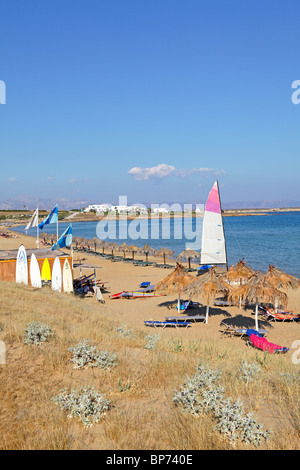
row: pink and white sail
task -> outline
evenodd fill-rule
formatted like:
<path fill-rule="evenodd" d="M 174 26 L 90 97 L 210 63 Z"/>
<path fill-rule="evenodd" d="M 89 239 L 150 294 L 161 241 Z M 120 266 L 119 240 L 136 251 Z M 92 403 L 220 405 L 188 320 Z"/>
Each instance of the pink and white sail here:
<path fill-rule="evenodd" d="M 227 264 L 227 259 L 225 239 L 223 224 L 218 182 L 216 180 L 209 194 L 205 209 L 203 222 L 201 256 L 201 265 L 212 264 Z"/>

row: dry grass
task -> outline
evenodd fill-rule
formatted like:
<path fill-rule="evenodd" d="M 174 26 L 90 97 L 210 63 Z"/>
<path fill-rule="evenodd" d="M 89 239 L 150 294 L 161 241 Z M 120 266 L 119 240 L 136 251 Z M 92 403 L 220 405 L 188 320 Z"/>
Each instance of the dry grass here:
<path fill-rule="evenodd" d="M 107 312 L 104 316 L 96 303 L 53 292 L 49 289 L 35 290 L 7 283 L 0 283 L 0 340 L 5 342 L 7 350 L 5 365 L 0 365 L 0 430 L 1 440 L 0 449 L 60 449 L 171 450 L 228 449 L 232 448 L 227 438 L 213 431 L 214 423 L 209 414 L 198 419 L 183 413 L 172 404 L 173 391 L 184 382 L 186 376 L 193 374 L 196 365 L 202 362 L 222 372 L 221 380 L 226 389 L 226 394 L 234 399 L 241 398 L 249 410 L 253 410 L 259 421 L 272 431 L 271 439 L 264 449 L 299 449 L 300 414 L 299 409 L 299 382 L 286 380 L 284 374 L 290 374 L 294 371 L 290 357 L 258 354 L 255 350 L 240 347 L 237 341 L 224 342 L 214 339 L 193 340 L 170 334 L 162 335 L 154 351 L 146 350 L 143 346 L 148 331 L 130 326 L 135 331 L 132 338 L 122 336 L 115 331 L 119 323 Z M 81 423 L 67 418 L 61 410 L 49 400 L 64 387 L 78 387 L 90 385 L 105 394 L 114 405 L 101 422 L 87 429 Z M 94 368 L 79 370 L 74 369 L 69 348 L 83 338 L 87 339 L 99 349 L 118 354 L 117 366 L 108 371 Z M 55 333 L 50 341 L 39 346 L 25 345 L 23 341 L 24 327 L 34 321 L 47 323 Z M 248 386 L 239 379 L 238 372 L 243 360 L 259 365 L 262 371 L 260 377 Z M 248 449 L 253 447 L 238 443 L 235 448 Z"/>

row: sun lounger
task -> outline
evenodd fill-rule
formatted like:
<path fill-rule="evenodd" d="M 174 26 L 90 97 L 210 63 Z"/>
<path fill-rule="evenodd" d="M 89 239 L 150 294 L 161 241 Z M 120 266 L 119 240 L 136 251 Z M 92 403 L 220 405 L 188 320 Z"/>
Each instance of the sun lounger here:
<path fill-rule="evenodd" d="M 220 325 L 225 327 L 227 329 L 220 331 L 224 334 L 226 334 L 230 336 L 240 336 L 241 338 L 246 335 L 247 335 L 250 330 L 249 329 L 245 328 L 235 328 L 228 324 L 222 321 Z M 267 330 L 259 329 L 258 332 L 259 335 L 264 336 L 269 332 Z M 256 331 L 257 334 L 257 331 L 256 330 L 251 330 L 252 331 Z"/>
<path fill-rule="evenodd" d="M 165 320 L 168 321 L 186 322 L 191 321 L 197 322 L 198 321 L 205 321 L 206 319 L 206 317 L 204 316 L 196 315 L 194 316 L 179 316 L 165 317 Z"/>
<path fill-rule="evenodd" d="M 263 351 L 265 352 L 274 353 L 285 353 L 289 351 L 289 348 L 283 347 L 273 343 L 268 342 L 265 338 L 260 337 L 255 334 L 251 334 L 249 340 L 248 342 L 247 340 L 247 345 Z"/>
<path fill-rule="evenodd" d="M 282 310 L 276 311 L 275 309 L 271 309 L 263 307 L 259 309 L 267 316 L 269 320 L 274 321 L 279 321 L 283 322 L 286 321 L 290 321 L 299 322 L 300 320 L 300 315 L 298 314 L 294 314 L 290 312 Z"/>
<path fill-rule="evenodd" d="M 192 308 L 199 306 L 200 304 L 199 302 L 195 302 L 191 301 L 190 300 L 186 301 L 181 300 L 179 310 L 185 311 Z M 171 308 L 175 308 L 178 309 L 178 302 L 172 304 Z"/>
<path fill-rule="evenodd" d="M 143 282 L 138 286 L 141 288 L 145 288 L 149 286 L 150 286 L 151 282 Z"/>
<path fill-rule="evenodd" d="M 148 285 L 148 286 L 144 288 L 137 291 L 135 292 L 151 292 L 155 290 L 155 285 Z"/>
<path fill-rule="evenodd" d="M 214 303 L 215 306 L 232 306 L 233 304 L 232 302 L 225 300 L 215 300 Z"/>
<path fill-rule="evenodd" d="M 180 322 L 164 321 L 166 322 L 160 321 L 144 321 L 145 326 L 156 327 L 154 328 L 160 327 L 164 328 L 163 329 L 167 327 L 173 327 L 177 328 L 179 327 L 183 327 L 187 328 L 191 326 L 189 322 Z"/>

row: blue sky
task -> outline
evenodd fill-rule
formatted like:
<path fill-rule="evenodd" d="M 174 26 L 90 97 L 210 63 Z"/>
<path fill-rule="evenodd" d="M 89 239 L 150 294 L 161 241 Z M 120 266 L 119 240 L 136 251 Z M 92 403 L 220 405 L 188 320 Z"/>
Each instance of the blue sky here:
<path fill-rule="evenodd" d="M 292 82 L 299 79 L 300 2 L 291 0 L 225 0 L 71 0 L 1 0 L 0 77 L 6 84 L 6 105 L 0 105 L 0 201 L 17 196 L 30 195 L 42 198 L 64 198 L 102 202 L 117 202 L 119 195 L 127 195 L 130 202 L 160 202 L 194 200 L 204 203 L 215 178 L 219 181 L 223 201 L 287 200 L 300 200 L 299 178 L 300 162 L 299 153 L 300 106 L 292 103 Z"/>

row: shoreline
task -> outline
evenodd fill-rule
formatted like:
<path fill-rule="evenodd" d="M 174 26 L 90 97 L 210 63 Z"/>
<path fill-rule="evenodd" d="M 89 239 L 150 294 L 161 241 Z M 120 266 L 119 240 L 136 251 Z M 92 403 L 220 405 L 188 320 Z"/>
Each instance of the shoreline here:
<path fill-rule="evenodd" d="M 185 217 L 190 218 L 204 218 L 204 210 L 198 214 L 193 212 L 166 214 L 151 214 L 146 216 L 145 214 L 137 215 L 114 215 L 116 214 L 101 215 L 71 211 L 59 211 L 59 213 L 64 213 L 68 212 L 68 215 L 59 220 L 59 223 L 86 222 L 98 222 L 104 220 L 133 220 L 172 219 Z M 280 208 L 258 209 L 223 209 L 222 212 L 223 217 L 237 217 L 258 216 L 262 216 L 293 212 L 300 212 L 300 207 L 294 208 Z M 10 227 L 26 225 L 32 216 L 33 211 L 17 211 L 1 210 L 0 208 L 0 226 Z M 48 212 L 46 211 L 42 211 L 46 213 L 39 217 L 40 222 L 44 219 Z M 20 216 L 24 217 L 22 220 L 15 220 L 15 218 Z M 6 217 L 6 219 L 1 219 L 1 217 Z M 12 219 L 8 217 L 10 215 L 12 215 Z M 23 216 L 26 215 L 27 219 Z"/>

